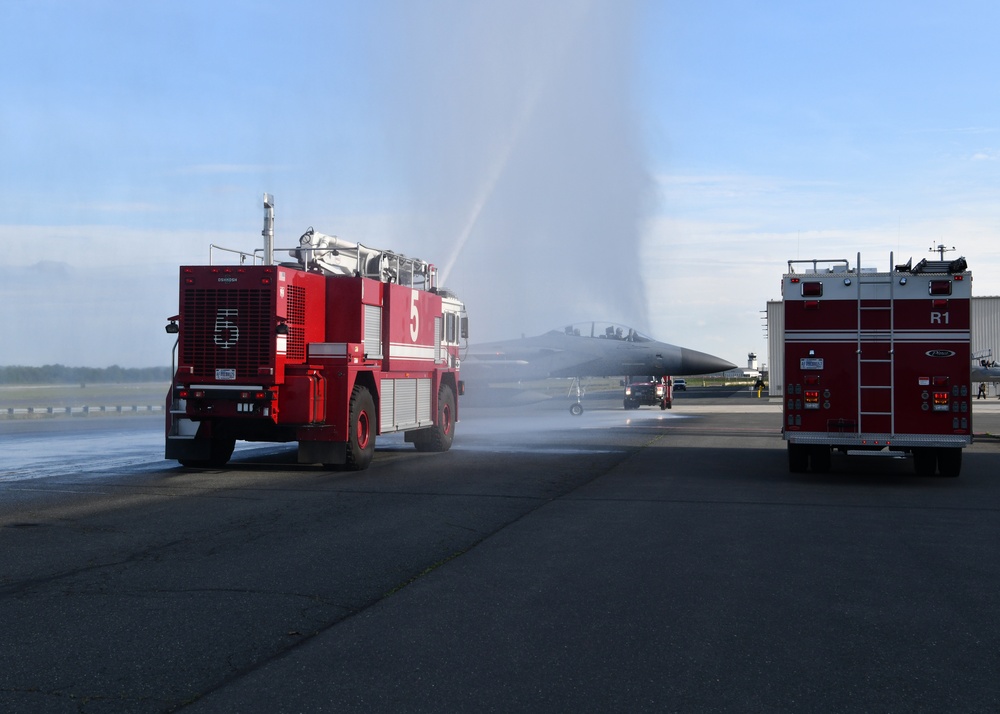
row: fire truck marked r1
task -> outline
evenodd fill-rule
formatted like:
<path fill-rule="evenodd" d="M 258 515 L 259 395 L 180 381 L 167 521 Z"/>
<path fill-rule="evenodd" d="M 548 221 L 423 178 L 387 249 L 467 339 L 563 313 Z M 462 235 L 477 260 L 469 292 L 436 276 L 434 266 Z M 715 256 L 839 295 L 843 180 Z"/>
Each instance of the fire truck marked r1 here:
<path fill-rule="evenodd" d="M 236 323 L 229 318 L 235 319 L 238 315 L 238 310 L 233 308 L 218 308 L 214 331 L 214 341 L 216 345 L 222 349 L 228 349 L 235 346 L 239 338 L 239 329 Z"/>
<path fill-rule="evenodd" d="M 949 324 L 950 320 L 949 312 L 942 312 L 932 311 L 930 314 L 930 320 L 931 324 Z"/>

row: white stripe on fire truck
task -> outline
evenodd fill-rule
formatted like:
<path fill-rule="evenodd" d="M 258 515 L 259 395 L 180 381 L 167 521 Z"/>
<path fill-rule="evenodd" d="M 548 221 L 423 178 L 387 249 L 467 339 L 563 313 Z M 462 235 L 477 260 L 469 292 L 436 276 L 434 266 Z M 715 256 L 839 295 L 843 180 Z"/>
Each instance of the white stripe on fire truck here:
<path fill-rule="evenodd" d="M 404 343 L 390 343 L 390 354 L 396 358 L 405 358 L 426 361 L 434 361 L 436 351 L 433 345 L 429 346 L 408 344 Z"/>
<path fill-rule="evenodd" d="M 897 330 L 893 333 L 887 330 L 864 330 L 860 333 L 863 341 L 879 340 L 910 343 L 923 342 L 968 342 L 971 338 L 971 331 L 955 331 L 951 330 L 931 331 L 913 331 Z M 785 335 L 786 341 L 841 342 L 854 342 L 858 340 L 859 334 L 857 330 L 815 332 L 811 331 L 786 331 Z"/>

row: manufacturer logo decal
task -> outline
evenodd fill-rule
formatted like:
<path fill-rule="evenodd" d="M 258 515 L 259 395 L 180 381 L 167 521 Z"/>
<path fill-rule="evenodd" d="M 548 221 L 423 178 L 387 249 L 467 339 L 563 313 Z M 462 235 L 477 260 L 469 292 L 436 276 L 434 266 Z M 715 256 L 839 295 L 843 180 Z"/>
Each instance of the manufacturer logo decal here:
<path fill-rule="evenodd" d="M 233 283 L 237 282 L 238 278 L 231 276 L 222 276 L 218 278 L 218 282 L 223 283 Z"/>
<path fill-rule="evenodd" d="M 956 352 L 949 350 L 939 349 L 934 350 L 930 350 L 926 352 L 926 356 L 933 357 L 943 358 L 955 356 Z"/>

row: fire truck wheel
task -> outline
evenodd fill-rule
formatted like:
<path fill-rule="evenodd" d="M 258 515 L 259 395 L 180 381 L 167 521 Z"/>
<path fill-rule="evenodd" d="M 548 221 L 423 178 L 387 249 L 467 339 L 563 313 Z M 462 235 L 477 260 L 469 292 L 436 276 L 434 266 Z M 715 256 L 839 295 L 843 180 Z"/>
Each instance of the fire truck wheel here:
<path fill-rule="evenodd" d="M 792 473 L 803 473 L 807 471 L 809 463 L 809 452 L 806 446 L 798 444 L 789 443 L 787 448 L 788 454 L 789 471 Z"/>
<path fill-rule="evenodd" d="M 914 466 L 915 472 L 918 476 L 934 476 L 937 466 L 937 453 L 935 449 L 931 448 L 914 448 L 913 451 Z"/>
<path fill-rule="evenodd" d="M 218 468 L 226 465 L 231 457 L 235 447 L 235 438 L 212 438 L 210 446 L 210 456 L 206 459 L 177 459 L 182 466 L 190 468 Z"/>
<path fill-rule="evenodd" d="M 455 397 L 450 387 L 442 384 L 438 397 L 438 410 L 436 424 L 428 429 L 423 430 L 419 435 L 415 435 L 414 444 L 418 451 L 427 452 L 443 452 L 449 450 L 453 442 L 455 422 L 454 418 L 455 412 Z"/>
<path fill-rule="evenodd" d="M 811 470 L 815 473 L 826 473 L 830 470 L 831 464 L 831 457 L 832 453 L 829 447 L 821 445 L 813 447 L 810 453 L 810 462 Z"/>
<path fill-rule="evenodd" d="M 369 466 L 374 454 L 376 436 L 375 423 L 375 409 L 373 400 L 367 388 L 357 385 L 353 390 L 350 402 L 350 415 L 345 470 L 365 470 Z"/>
<path fill-rule="evenodd" d="M 215 467 L 221 467 L 228 463 L 234 450 L 235 444 L 235 438 L 212 438 L 211 453 L 209 460 L 209 465 Z"/>
<path fill-rule="evenodd" d="M 955 478 L 959 476 L 961 470 L 962 458 L 962 448 L 942 448 L 938 450 L 937 460 L 938 462 L 938 469 L 940 476 L 948 478 Z"/>

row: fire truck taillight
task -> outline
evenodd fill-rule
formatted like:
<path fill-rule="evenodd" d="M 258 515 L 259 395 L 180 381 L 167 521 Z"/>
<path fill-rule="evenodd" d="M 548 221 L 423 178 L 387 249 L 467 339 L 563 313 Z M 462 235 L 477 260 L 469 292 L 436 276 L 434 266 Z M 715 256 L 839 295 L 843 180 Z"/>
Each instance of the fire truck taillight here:
<path fill-rule="evenodd" d="M 949 395 L 947 391 L 935 391 L 933 394 L 933 411 L 949 411 L 948 400 Z"/>
<path fill-rule="evenodd" d="M 823 283 L 819 281 L 810 281 L 801 283 L 801 295 L 804 297 L 821 297 L 823 294 Z"/>
<path fill-rule="evenodd" d="M 952 281 L 948 280 L 932 280 L 929 284 L 929 294 L 934 296 L 947 295 L 952 295 Z"/>
<path fill-rule="evenodd" d="M 819 409 L 820 394 L 818 390 L 806 390 L 804 393 L 804 409 Z"/>

